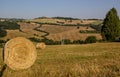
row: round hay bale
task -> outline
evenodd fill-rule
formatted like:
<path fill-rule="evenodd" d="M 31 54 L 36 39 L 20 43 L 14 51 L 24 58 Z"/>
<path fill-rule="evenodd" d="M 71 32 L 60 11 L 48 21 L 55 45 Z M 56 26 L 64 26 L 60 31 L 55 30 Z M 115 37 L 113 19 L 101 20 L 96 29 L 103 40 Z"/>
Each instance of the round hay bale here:
<path fill-rule="evenodd" d="M 37 43 L 36 48 L 41 49 L 45 49 L 46 48 L 46 44 L 43 42 L 39 43 Z"/>
<path fill-rule="evenodd" d="M 25 38 L 21 37 L 17 37 L 17 38 L 12 39 L 5 44 L 4 51 L 4 63 L 9 67 L 14 70 L 19 70 L 26 69 L 32 66 L 34 63 L 36 59 L 37 55 L 36 49 L 32 42 Z"/>

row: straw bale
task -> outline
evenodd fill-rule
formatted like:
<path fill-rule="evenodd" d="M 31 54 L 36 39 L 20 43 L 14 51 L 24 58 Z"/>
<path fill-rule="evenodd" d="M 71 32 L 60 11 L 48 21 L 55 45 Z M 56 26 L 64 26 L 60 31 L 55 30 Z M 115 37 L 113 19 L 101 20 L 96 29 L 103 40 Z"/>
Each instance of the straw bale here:
<path fill-rule="evenodd" d="M 37 55 L 36 49 L 32 42 L 25 38 L 21 37 L 17 37 L 17 38 L 12 39 L 5 44 L 4 51 L 4 63 L 9 67 L 14 70 L 19 70 L 26 69 L 32 66 L 34 63 L 36 59 Z"/>
<path fill-rule="evenodd" d="M 46 48 L 46 44 L 43 42 L 39 43 L 37 43 L 36 48 L 39 49 L 45 49 Z"/>

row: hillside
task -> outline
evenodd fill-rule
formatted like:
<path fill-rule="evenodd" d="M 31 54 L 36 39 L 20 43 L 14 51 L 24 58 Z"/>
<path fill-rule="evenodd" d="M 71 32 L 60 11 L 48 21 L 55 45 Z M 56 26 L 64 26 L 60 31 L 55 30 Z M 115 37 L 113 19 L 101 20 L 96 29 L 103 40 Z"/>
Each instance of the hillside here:
<path fill-rule="evenodd" d="M 18 22 L 18 24 L 20 27 L 20 29 L 18 30 L 10 29 L 12 30 L 7 29 L 6 32 L 7 30 L 7 36 L 3 38 L 1 38 L 5 40 L 10 39 L 16 37 L 20 37 L 33 38 L 40 39 L 45 38 L 50 39 L 54 41 L 60 41 L 62 39 L 68 39 L 72 41 L 75 40 L 84 40 L 89 36 L 96 36 L 98 40 L 101 40 L 102 38 L 99 32 L 96 33 L 97 29 L 96 30 L 97 25 L 101 24 L 103 22 L 100 20 L 82 20 L 78 19 L 72 20 L 67 19 L 66 21 L 66 19 L 62 19 L 48 18 L 44 18 L 40 19 L 35 19 L 29 20 L 25 20 L 21 22 Z M 91 31 L 94 33 L 89 33 L 86 31 Z M 95 24 L 95 29 L 94 27 Z M 99 25 L 98 28 L 99 30 Z M 80 32 L 82 31 L 83 33 Z M 88 33 L 85 33 L 86 32 Z"/>
<path fill-rule="evenodd" d="M 90 19 L 92 20 L 89 20 L 85 19 L 87 20 L 83 19 L 84 20 L 80 19 L 73 20 L 71 19 L 62 19 L 48 18 L 39 18 L 41 19 L 36 19 L 26 20 L 26 22 L 37 22 L 42 23 L 46 23 L 50 24 L 48 23 L 57 24 L 73 24 L 74 25 L 81 24 L 85 25 L 83 24 L 101 24 L 102 22 L 102 20 L 94 20 Z"/>
<path fill-rule="evenodd" d="M 56 40 L 58 41 L 62 39 L 78 40 L 84 40 L 89 36 L 96 36 L 98 40 L 102 39 L 101 35 L 99 34 L 101 33 L 81 33 L 78 31 L 87 31 L 85 30 L 90 31 L 96 31 L 93 27 L 89 26 L 89 24 L 96 25 L 98 25 L 102 23 L 102 21 L 100 20 L 83 20 L 77 19 L 73 20 L 67 19 L 62 19 L 46 18 L 42 18 L 38 19 L 28 20 L 31 22 L 40 23 L 43 25 L 39 28 L 37 29 L 42 30 L 47 32 L 50 34 L 46 37 L 49 39 Z M 84 26 L 80 26 L 78 25 L 81 25 L 80 24 Z M 79 29 L 77 28 L 79 26 Z"/>
<path fill-rule="evenodd" d="M 103 38 L 101 36 L 99 33 L 92 33 L 94 34 L 90 33 L 84 34 L 85 33 L 81 33 L 78 31 L 83 30 L 94 31 L 94 29 L 90 27 L 82 27 L 84 26 L 79 27 L 79 29 L 75 26 L 63 26 L 49 25 L 43 25 L 40 29 L 49 32 L 47 33 L 51 33 L 46 37 L 53 40 L 58 40 L 56 41 L 63 39 L 78 40 L 84 40 L 89 36 L 96 36 L 98 40 Z"/>
<path fill-rule="evenodd" d="M 30 38 L 31 37 L 40 38 L 43 33 L 44 36 L 44 33 L 33 30 L 34 28 L 39 26 L 39 24 L 35 24 L 29 23 L 31 24 L 22 22 L 17 24 L 21 25 L 20 26 L 20 30 L 8 30 L 7 28 L 6 32 L 7 30 L 7 36 L 6 36 L 0 39 L 4 40 L 11 39 L 17 37 L 23 37 Z M 37 35 L 36 36 L 36 34 L 37 34 Z"/>

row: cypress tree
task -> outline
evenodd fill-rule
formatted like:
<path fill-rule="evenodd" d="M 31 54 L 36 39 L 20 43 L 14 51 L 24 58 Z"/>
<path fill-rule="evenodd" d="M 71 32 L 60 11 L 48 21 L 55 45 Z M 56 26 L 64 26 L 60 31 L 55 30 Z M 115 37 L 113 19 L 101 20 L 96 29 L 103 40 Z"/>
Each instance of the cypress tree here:
<path fill-rule="evenodd" d="M 109 41 L 115 41 L 116 37 L 120 36 L 120 27 L 119 18 L 117 14 L 117 12 L 115 8 L 111 8 L 113 9 L 109 9 L 111 10 L 107 12 L 109 13 L 106 14 L 106 18 L 104 20 L 103 25 L 101 30 L 101 34 L 102 34 L 104 40 Z"/>

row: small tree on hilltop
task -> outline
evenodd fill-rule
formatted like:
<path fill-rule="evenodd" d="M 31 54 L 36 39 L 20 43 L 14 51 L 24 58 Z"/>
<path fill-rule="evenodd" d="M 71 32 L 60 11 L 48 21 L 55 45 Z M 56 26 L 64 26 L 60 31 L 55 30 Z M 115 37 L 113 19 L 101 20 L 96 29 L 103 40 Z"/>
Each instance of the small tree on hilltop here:
<path fill-rule="evenodd" d="M 101 31 L 101 35 L 102 34 L 104 40 L 109 41 L 115 41 L 116 37 L 120 36 L 120 27 L 119 18 L 117 14 L 117 12 L 115 8 L 113 8 L 109 11 L 108 12 L 106 15 L 106 19 L 105 17 Z"/>

